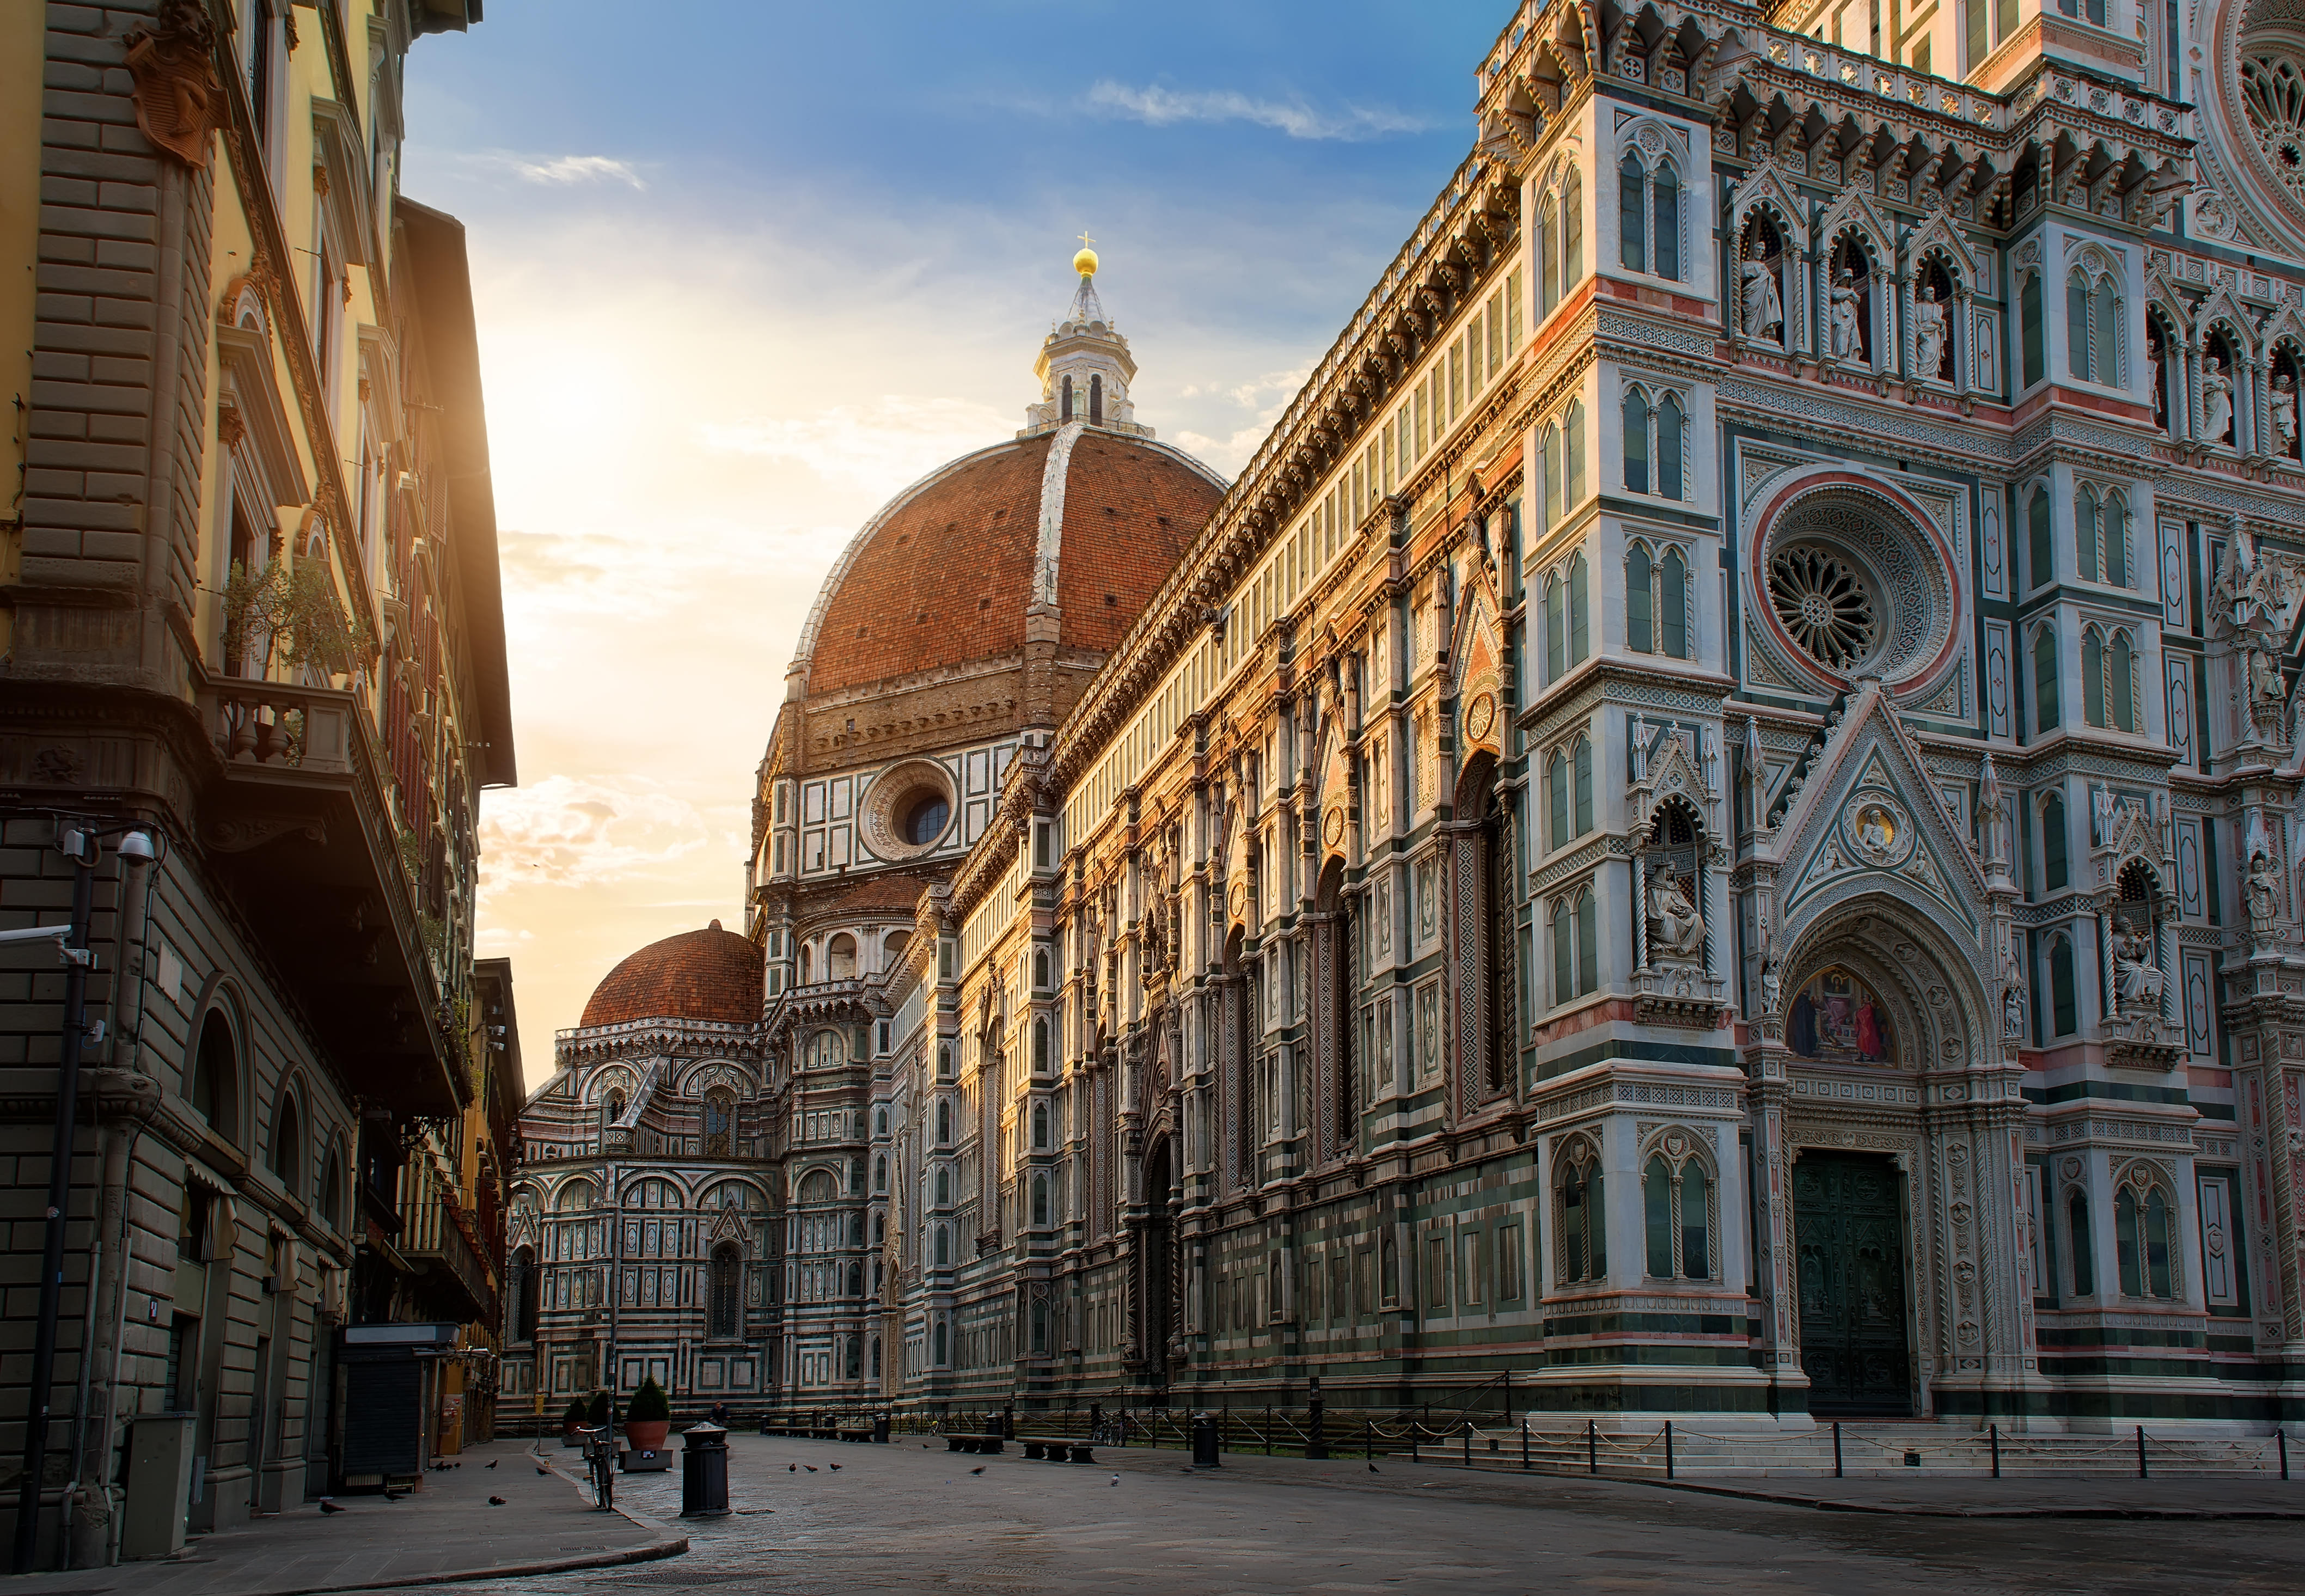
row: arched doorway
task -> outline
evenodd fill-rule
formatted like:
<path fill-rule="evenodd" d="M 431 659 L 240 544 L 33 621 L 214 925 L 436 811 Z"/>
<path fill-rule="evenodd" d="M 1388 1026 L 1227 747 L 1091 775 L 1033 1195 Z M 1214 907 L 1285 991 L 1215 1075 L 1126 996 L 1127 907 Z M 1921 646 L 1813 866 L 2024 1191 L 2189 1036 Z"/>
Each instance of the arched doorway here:
<path fill-rule="evenodd" d="M 1152 1143 L 1144 1163 L 1144 1190 L 1147 1216 L 1144 1233 L 1143 1284 L 1144 1361 L 1155 1383 L 1167 1384 L 1170 1345 L 1178 1329 L 1174 1308 L 1179 1298 L 1179 1278 L 1171 1203 L 1173 1140 L 1164 1134 Z"/>
<path fill-rule="evenodd" d="M 1872 891 L 1837 906 L 1799 935 L 1779 995 L 1779 1032 L 1789 1092 L 1784 1126 L 1786 1210 L 1777 1221 L 1789 1275 L 1781 1278 L 1811 1412 L 1820 1416 L 1907 1416 L 1927 1412 L 1948 1386 L 1982 1382 L 1989 1358 L 2020 1338 L 2013 1258 L 1997 1238 L 2013 1234 L 2009 1139 L 2023 1106 L 1947 1082 L 1984 1063 L 1988 1037 L 1997 1062 L 1999 1024 L 1988 1025 L 1981 972 L 1966 947 L 1886 895 Z M 1848 828 L 1887 828 L 1884 835 L 1858 834 L 1850 846 L 1893 852 L 1908 819 L 1860 796 L 1849 807 Z"/>

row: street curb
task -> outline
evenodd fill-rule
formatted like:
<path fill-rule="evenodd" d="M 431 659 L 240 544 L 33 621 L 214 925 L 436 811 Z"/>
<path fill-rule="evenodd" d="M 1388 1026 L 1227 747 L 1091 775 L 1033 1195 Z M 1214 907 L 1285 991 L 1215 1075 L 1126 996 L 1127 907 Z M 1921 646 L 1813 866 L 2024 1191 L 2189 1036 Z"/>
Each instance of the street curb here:
<path fill-rule="evenodd" d="M 620 1507 L 609 1509 L 640 1528 L 658 1532 L 661 1539 L 641 1546 L 567 1558 L 500 1565 L 466 1570 L 452 1570 L 383 1580 L 314 1585 L 264 1592 L 264 1596 L 337 1596 L 342 1593 L 532 1577 L 659 1560 L 687 1553 L 691 1540 L 652 1519 Z M 550 1471 L 582 1493 L 584 1483 L 561 1470 L 555 1461 Z"/>

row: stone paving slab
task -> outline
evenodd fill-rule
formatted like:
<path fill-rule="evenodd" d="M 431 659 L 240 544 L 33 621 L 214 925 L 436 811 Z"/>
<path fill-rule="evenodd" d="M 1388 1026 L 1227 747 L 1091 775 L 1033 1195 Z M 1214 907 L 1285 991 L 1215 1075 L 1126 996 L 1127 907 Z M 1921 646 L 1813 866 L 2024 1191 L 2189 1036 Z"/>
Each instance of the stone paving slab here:
<path fill-rule="evenodd" d="M 2290 1523 L 2169 1522 L 2125 1530 L 2089 1521 L 1969 1519 L 1953 1534 L 1942 1518 L 1847 1512 L 1663 1489 L 1640 1481 L 1486 1472 L 1387 1458 L 1318 1461 L 1229 1455 L 1222 1469 L 1195 1472 L 1179 1450 L 1098 1449 L 1094 1466 L 948 1453 L 906 1436 L 884 1447 L 732 1435 L 731 1515 L 685 1523 L 693 1549 L 674 1563 L 473 1584 L 458 1596 L 638 1596 L 770 1592 L 775 1596 L 1328 1596 L 1374 1592 L 1418 1596 L 2168 1596 L 2171 1591 L 2216 1590 L 2222 1596 L 2295 1596 L 2300 1535 Z M 678 1509 L 678 1480 L 654 1475 L 629 1490 L 640 1511 L 668 1519 Z"/>
<path fill-rule="evenodd" d="M 687 1535 L 634 1511 L 598 1512 L 576 1474 L 575 1454 L 552 1447 L 540 1460 L 553 1471 L 540 1476 L 524 1442 L 505 1440 L 465 1451 L 461 1468 L 425 1474 L 423 1488 L 395 1502 L 375 1494 L 338 1498 L 343 1512 L 326 1515 L 310 1503 L 193 1541 L 174 1558 L 12 1579 L 0 1587 L 13 1596 L 295 1596 L 561 1573 L 673 1557 L 687 1549 Z M 491 1495 L 506 1498 L 504 1507 L 490 1506 Z"/>

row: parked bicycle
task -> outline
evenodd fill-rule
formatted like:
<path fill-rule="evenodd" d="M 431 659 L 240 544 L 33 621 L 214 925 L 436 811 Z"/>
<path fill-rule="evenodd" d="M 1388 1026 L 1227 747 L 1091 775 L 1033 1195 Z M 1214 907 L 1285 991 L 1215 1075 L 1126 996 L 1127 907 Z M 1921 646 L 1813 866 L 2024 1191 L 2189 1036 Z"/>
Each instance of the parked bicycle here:
<path fill-rule="evenodd" d="M 613 1509 L 614 1476 L 615 1471 L 614 1436 L 612 1427 L 603 1427 L 585 1430 L 587 1460 L 598 1508 L 604 1511 Z"/>

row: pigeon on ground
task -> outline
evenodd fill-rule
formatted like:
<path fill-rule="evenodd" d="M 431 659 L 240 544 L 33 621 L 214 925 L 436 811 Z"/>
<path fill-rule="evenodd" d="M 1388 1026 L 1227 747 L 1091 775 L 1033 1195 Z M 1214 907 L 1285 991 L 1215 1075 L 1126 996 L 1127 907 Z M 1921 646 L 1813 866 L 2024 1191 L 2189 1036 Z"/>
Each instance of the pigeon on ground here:
<path fill-rule="evenodd" d="M 488 1470 L 493 1470 L 497 1468 L 499 1460 L 492 1460 L 485 1465 Z"/>
<path fill-rule="evenodd" d="M 332 1515 L 348 1510 L 329 1499 L 322 1499 L 319 1504 L 320 1511 L 325 1515 Z"/>
<path fill-rule="evenodd" d="M 1382 1472 L 1373 1463 L 1367 1464 L 1368 1473 L 1376 1473 Z"/>
<path fill-rule="evenodd" d="M 549 1476 L 552 1472 L 549 1467 L 540 1464 L 536 1468 L 536 1472 L 539 1476 Z"/>
<path fill-rule="evenodd" d="M 844 1466 L 836 1463 L 829 1465 L 833 1472 L 838 1472 Z"/>
<path fill-rule="evenodd" d="M 807 1472 L 812 1473 L 819 1472 L 815 1465 L 804 1465 Z"/>
<path fill-rule="evenodd" d="M 1120 1483 L 1120 1476 L 1116 1473 L 1112 1477 L 1110 1482 L 1111 1486 L 1118 1487 Z"/>
<path fill-rule="evenodd" d="M 494 1506 L 506 1505 L 506 1498 L 492 1495 L 488 1498 L 489 1505 Z"/>
<path fill-rule="evenodd" d="M 788 1472 L 795 1473 L 798 1472 L 798 1468 L 796 1464 L 788 1463 L 787 1468 Z"/>
<path fill-rule="evenodd" d="M 978 1465 L 970 1471 L 972 1475 L 980 1475 L 985 1472 L 985 1465 Z"/>

